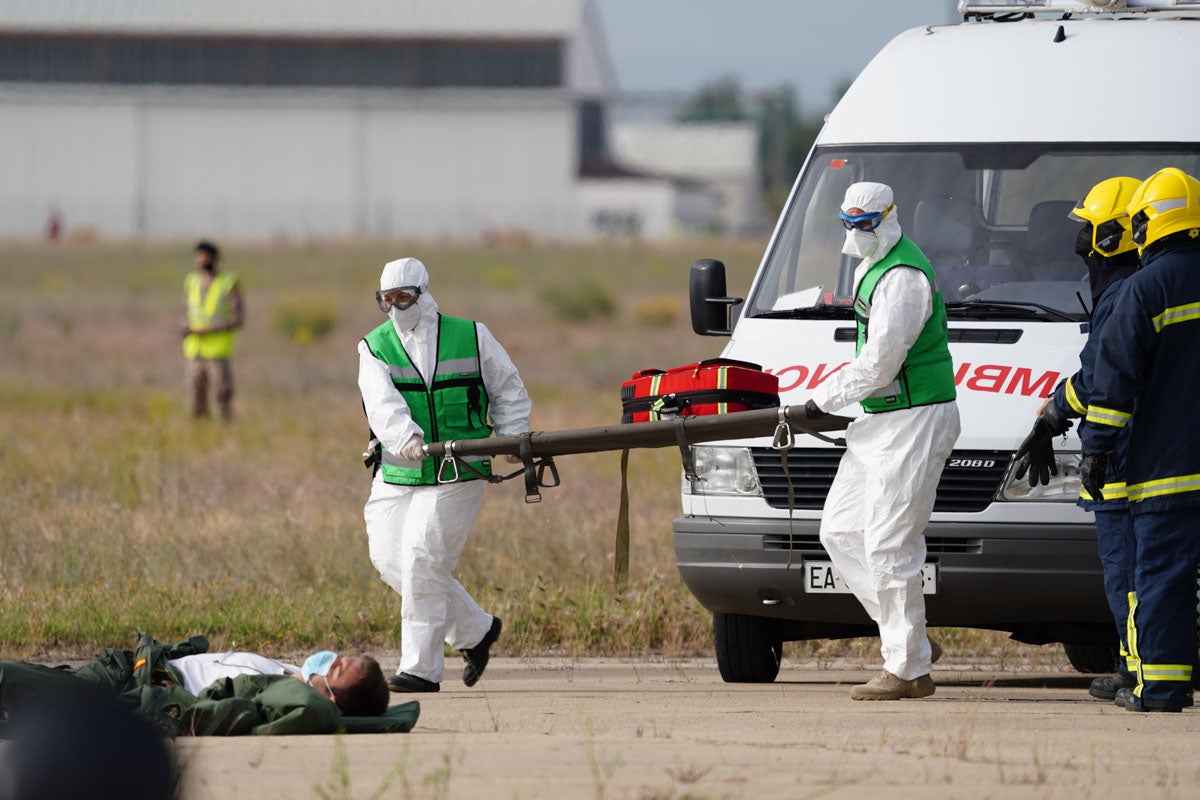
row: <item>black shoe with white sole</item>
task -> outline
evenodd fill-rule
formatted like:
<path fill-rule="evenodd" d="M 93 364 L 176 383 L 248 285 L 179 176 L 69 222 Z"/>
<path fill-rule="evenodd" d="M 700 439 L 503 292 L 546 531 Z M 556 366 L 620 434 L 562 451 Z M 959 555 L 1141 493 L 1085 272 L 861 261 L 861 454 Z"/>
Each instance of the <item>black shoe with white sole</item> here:
<path fill-rule="evenodd" d="M 462 673 L 462 680 L 466 686 L 471 687 L 477 683 L 487 666 L 490 656 L 489 652 L 491 646 L 498 638 L 502 629 L 502 621 L 497 617 L 493 617 L 490 628 L 481 641 L 474 647 L 461 651 L 465 662 Z"/>
<path fill-rule="evenodd" d="M 395 693 L 413 693 L 436 692 L 440 691 L 440 684 L 408 673 L 401 672 L 391 676 L 387 680 L 388 689 Z"/>

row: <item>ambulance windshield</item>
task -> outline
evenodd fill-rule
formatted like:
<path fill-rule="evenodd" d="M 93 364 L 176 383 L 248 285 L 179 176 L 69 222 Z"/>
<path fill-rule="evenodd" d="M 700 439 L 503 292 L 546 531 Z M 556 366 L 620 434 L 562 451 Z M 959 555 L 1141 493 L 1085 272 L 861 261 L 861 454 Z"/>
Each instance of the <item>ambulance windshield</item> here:
<path fill-rule="evenodd" d="M 1050 310 L 1034 317 L 1047 320 L 1082 319 L 1084 315 L 1079 296 L 1090 298 L 1086 266 L 1073 247 L 1081 224 L 1067 215 L 1095 183 L 1112 176 L 1144 177 L 1167 165 L 1195 174 L 1200 170 L 1200 144 L 1047 144 L 1009 143 L 980 145 L 928 145 L 819 148 L 813 153 L 745 307 L 744 316 L 812 315 L 801 310 L 851 313 L 854 268 L 860 261 L 841 254 L 845 233 L 837 215 L 847 186 L 858 181 L 877 181 L 891 185 L 903 233 L 920 247 L 932 264 L 946 303 L 970 301 L 971 319 L 1012 318 L 1014 305 L 1040 306 Z"/>

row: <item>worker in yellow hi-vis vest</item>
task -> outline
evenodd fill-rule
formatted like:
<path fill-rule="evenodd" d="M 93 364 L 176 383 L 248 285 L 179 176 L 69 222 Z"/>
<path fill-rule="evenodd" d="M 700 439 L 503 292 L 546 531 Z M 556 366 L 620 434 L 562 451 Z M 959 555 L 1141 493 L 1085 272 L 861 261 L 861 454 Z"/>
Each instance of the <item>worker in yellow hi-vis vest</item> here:
<path fill-rule="evenodd" d="M 210 382 L 214 385 L 217 405 L 224 420 L 231 419 L 234 384 L 231 361 L 235 346 L 236 333 L 244 323 L 244 302 L 238 278 L 233 272 L 220 270 L 220 253 L 216 245 L 208 241 L 200 241 L 195 248 L 196 269 L 188 274 L 184 282 L 186 313 L 182 321 L 183 351 L 187 360 L 186 379 L 193 417 L 207 417 L 209 412 L 208 399 Z"/>

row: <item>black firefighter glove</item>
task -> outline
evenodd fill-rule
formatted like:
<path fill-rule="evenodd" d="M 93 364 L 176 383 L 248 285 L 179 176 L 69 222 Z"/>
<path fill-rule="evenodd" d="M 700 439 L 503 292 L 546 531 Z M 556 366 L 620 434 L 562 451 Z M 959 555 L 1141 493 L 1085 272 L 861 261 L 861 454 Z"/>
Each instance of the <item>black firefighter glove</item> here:
<path fill-rule="evenodd" d="M 820 409 L 813 399 L 809 399 L 805 405 L 805 419 L 814 420 L 820 419 L 826 416 L 826 413 Z"/>
<path fill-rule="evenodd" d="M 1053 436 L 1064 434 L 1072 427 L 1072 421 L 1059 413 L 1053 401 L 1045 405 L 1038 418 L 1045 423 L 1047 428 Z"/>
<path fill-rule="evenodd" d="M 1105 485 L 1109 458 L 1109 453 L 1092 453 L 1083 455 L 1080 470 L 1080 477 L 1083 488 L 1093 500 L 1103 500 L 1103 486 Z"/>
<path fill-rule="evenodd" d="M 1073 422 L 1059 414 L 1053 402 L 1046 404 L 1036 421 L 1030 433 L 1022 443 L 1015 456 L 1018 462 L 1014 477 L 1019 480 L 1029 473 L 1029 483 L 1031 487 L 1049 484 L 1049 478 L 1058 474 L 1052 443 L 1053 438 L 1064 433 L 1071 428 Z"/>
<path fill-rule="evenodd" d="M 1035 422 L 1031 431 L 1022 443 L 1016 453 L 1017 464 L 1014 477 L 1019 480 L 1025 477 L 1027 472 L 1029 486 L 1048 485 L 1051 475 L 1057 476 L 1058 472 L 1053 449 L 1052 441 L 1055 435 L 1043 418 L 1039 417 Z"/>

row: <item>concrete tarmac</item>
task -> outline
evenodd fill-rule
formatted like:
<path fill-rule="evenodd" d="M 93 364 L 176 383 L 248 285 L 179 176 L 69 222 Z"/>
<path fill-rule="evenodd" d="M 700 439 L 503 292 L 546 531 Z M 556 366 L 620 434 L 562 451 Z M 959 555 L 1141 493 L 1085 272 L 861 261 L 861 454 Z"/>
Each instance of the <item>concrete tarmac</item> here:
<path fill-rule="evenodd" d="M 773 684 L 724 684 L 713 660 L 525 659 L 494 658 L 481 682 L 470 690 L 459 682 L 458 663 L 449 659 L 441 693 L 393 696 L 394 703 L 417 698 L 423 711 L 410 734 L 178 739 L 176 748 L 185 765 L 184 798 L 598 798 L 674 799 L 695 798 L 1125 798 L 1146 792 L 1158 799 L 1200 797 L 1200 761 L 1195 756 L 1200 709 L 1174 714 L 1138 714 L 1087 696 L 1088 677 L 1071 672 L 989 671 L 975 664 L 942 663 L 934 672 L 938 692 L 928 699 L 890 702 L 851 702 L 847 689 L 875 674 L 860 663 L 786 663 Z"/>

